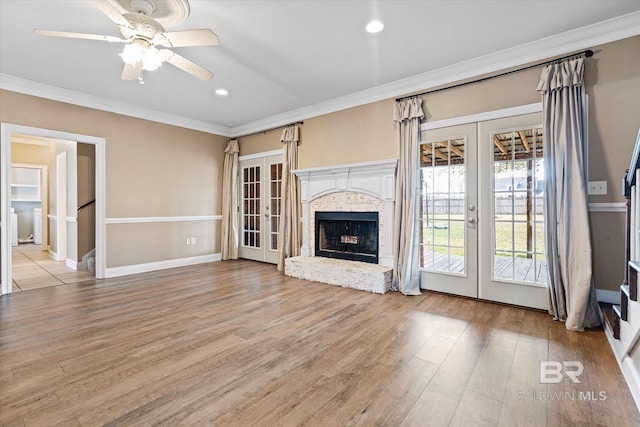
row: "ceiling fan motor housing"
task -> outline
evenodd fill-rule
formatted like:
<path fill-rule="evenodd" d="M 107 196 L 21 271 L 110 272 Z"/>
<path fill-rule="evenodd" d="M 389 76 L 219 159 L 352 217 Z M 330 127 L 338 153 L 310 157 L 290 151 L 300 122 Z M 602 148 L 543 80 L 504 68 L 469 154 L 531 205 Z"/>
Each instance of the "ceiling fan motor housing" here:
<path fill-rule="evenodd" d="M 190 6 L 188 0 L 107 0 L 120 14 L 124 15 L 128 13 L 137 14 L 142 13 L 158 22 L 165 27 L 171 27 L 181 23 L 190 15 Z"/>
<path fill-rule="evenodd" d="M 146 0 L 131 0 L 131 5 L 136 13 L 141 13 L 147 16 L 151 16 L 155 10 L 155 6 L 153 2 Z"/>
<path fill-rule="evenodd" d="M 162 25 L 153 19 L 141 13 L 129 13 L 122 15 L 132 26 L 135 31 L 135 34 L 131 34 L 129 29 L 120 27 L 123 35 L 128 38 L 142 38 L 150 40 L 157 34 L 165 31 Z"/>

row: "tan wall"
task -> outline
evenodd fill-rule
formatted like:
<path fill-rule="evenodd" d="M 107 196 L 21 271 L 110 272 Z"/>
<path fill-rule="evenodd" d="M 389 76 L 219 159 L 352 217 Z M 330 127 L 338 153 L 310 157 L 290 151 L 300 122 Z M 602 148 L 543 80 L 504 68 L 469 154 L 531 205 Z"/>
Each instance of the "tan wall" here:
<path fill-rule="evenodd" d="M 214 222 L 208 221 L 188 221 L 186 222 L 150 223 L 134 224 L 113 224 L 108 227 L 110 239 L 110 246 L 111 262 L 116 266 L 121 266 L 141 264 L 149 262 L 148 253 L 154 253 L 159 260 L 166 260 L 205 255 L 219 252 L 219 221 Z M 186 236 L 196 237 L 196 244 L 185 246 Z M 135 242 L 136 252 L 130 249 L 131 242 Z"/>
<path fill-rule="evenodd" d="M 589 146 L 589 176 L 592 181 L 608 180 L 608 194 L 604 196 L 590 196 L 590 202 L 624 202 L 621 192 L 621 182 L 624 172 L 628 168 L 633 148 L 640 126 L 640 53 L 640 36 L 638 36 L 594 48 L 595 56 L 588 61 L 585 71 L 585 80 L 587 91 L 590 95 Z"/>
<path fill-rule="evenodd" d="M 640 54 L 640 36 L 592 48 L 596 55 L 586 61 L 585 84 L 589 98 L 589 160 L 590 180 L 607 180 L 609 193 L 605 196 L 590 196 L 590 203 L 623 202 L 620 193 L 620 180 L 628 164 L 640 123 Z M 301 127 L 300 168 L 306 168 L 393 158 L 397 157 L 394 126 L 391 120 L 393 99 L 390 99 L 305 120 Z M 425 113 L 429 122 L 538 102 L 540 97 L 536 90 L 542 68 L 533 69 L 482 82 L 441 91 L 423 96 Z M 594 269 L 596 284 L 601 289 L 617 290 L 623 276 L 623 216 L 619 213 L 591 214 L 594 251 Z M 250 154 L 279 148 L 280 130 L 240 138 L 241 154 Z"/>
<path fill-rule="evenodd" d="M 16 163 L 46 165 L 49 166 L 49 147 L 47 146 L 19 143 L 12 143 L 12 162 Z"/>
<path fill-rule="evenodd" d="M 299 146 L 300 168 L 306 168 L 393 158 L 397 158 L 397 148 L 395 142 L 395 131 L 391 117 L 393 100 L 382 101 L 304 120 L 304 124 L 300 126 L 301 141 Z M 243 138 L 239 138 L 240 154 L 244 155 L 283 148 L 280 142 L 281 130 L 276 130 Z"/>
<path fill-rule="evenodd" d="M 250 136 L 237 138 L 239 143 L 240 151 L 240 155 L 254 154 L 273 150 L 282 149 L 282 144 L 280 140 L 282 129 L 265 132 L 261 132 Z M 301 125 L 301 129 L 305 128 Z"/>
<path fill-rule="evenodd" d="M 155 123 L 4 91 L 0 100 L 1 120 L 7 122 L 107 137 L 107 217 L 216 214 L 220 212 L 220 184 L 225 138 Z M 619 182 L 628 162 L 640 123 L 640 55 L 640 36 L 592 48 L 596 57 L 587 60 L 585 82 L 590 98 L 589 116 L 590 122 L 590 180 L 607 180 L 610 194 L 604 196 L 590 196 L 590 202 L 622 202 Z M 394 126 L 391 120 L 393 98 L 309 119 L 301 126 L 300 167 L 305 168 L 385 159 L 397 157 Z M 424 96 L 427 119 L 431 121 L 537 102 L 541 99 L 535 91 L 541 70 L 538 68 L 495 79 Z M 615 291 L 622 278 L 623 226 L 618 213 L 592 214 L 596 286 Z M 113 225 L 108 227 L 109 247 L 107 264 L 112 265 L 109 260 L 140 256 L 135 249 L 142 246 Z M 242 155 L 280 149 L 280 130 L 239 138 Z M 116 246 L 125 253 L 111 252 Z"/>
<path fill-rule="evenodd" d="M 219 215 L 221 211 L 221 183 L 224 149 L 228 138 L 191 130 L 30 96 L 2 90 L 0 94 L 0 121 L 9 123 L 106 138 L 106 218 Z M 159 245 L 148 245 L 175 231 L 175 223 L 158 223 L 152 227 L 135 224 L 127 226 L 140 231 L 133 233 L 119 233 L 121 226 L 116 224 L 107 225 L 107 268 L 133 264 L 167 260 L 167 250 Z M 209 253 L 219 253 L 219 220 L 205 226 L 197 227 L 185 226 L 190 234 L 185 234 L 171 251 L 172 259 L 193 256 L 193 248 L 185 244 L 186 236 L 196 237 L 196 242 L 212 241 Z"/>

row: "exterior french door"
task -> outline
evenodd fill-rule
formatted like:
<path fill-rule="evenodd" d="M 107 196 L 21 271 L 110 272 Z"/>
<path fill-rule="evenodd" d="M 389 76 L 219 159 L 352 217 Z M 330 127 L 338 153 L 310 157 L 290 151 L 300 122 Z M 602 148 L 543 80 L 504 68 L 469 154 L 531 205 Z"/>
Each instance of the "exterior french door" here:
<path fill-rule="evenodd" d="M 420 159 L 420 198 L 421 232 L 420 252 L 421 286 L 426 289 L 472 297 L 478 297 L 478 267 L 477 248 L 478 238 L 477 215 L 477 141 L 475 124 L 466 124 L 423 132 L 419 153 Z"/>
<path fill-rule="evenodd" d="M 517 305 L 543 309 L 547 308 L 547 273 L 544 247 L 543 181 L 544 177 L 542 128 L 540 113 L 536 113 L 423 131 L 420 149 L 420 210 L 421 220 L 420 263 L 422 288 Z"/>
<path fill-rule="evenodd" d="M 240 209 L 240 228 L 241 232 L 239 250 L 239 257 L 249 259 L 276 264 L 278 260 L 278 231 L 280 215 L 281 186 L 282 176 L 282 155 L 277 155 L 240 161 L 241 204 Z"/>

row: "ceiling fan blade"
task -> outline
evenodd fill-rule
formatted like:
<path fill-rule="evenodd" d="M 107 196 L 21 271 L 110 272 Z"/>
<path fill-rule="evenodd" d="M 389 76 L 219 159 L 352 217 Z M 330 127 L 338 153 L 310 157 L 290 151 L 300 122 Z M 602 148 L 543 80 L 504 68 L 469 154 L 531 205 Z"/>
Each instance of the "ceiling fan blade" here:
<path fill-rule="evenodd" d="M 132 28 L 131 24 L 125 19 L 109 1 L 105 0 L 93 0 L 94 4 L 108 17 L 115 23 L 123 27 Z"/>
<path fill-rule="evenodd" d="M 202 80 L 208 80 L 213 77 L 213 73 L 187 59 L 167 49 L 161 49 L 160 52 L 164 60 L 186 72 Z"/>
<path fill-rule="evenodd" d="M 46 36 L 51 36 L 69 38 L 82 39 L 103 41 L 112 42 L 128 42 L 128 40 L 122 39 L 114 36 L 100 35 L 82 33 L 78 33 L 58 31 L 37 29 L 33 29 L 35 33 Z"/>
<path fill-rule="evenodd" d="M 211 29 L 198 29 L 196 30 L 190 30 L 162 33 L 157 35 L 156 43 L 168 47 L 200 46 L 206 46 L 210 45 L 213 46 L 219 44 L 219 38 Z"/>
<path fill-rule="evenodd" d="M 121 78 L 123 80 L 135 80 L 141 78 L 141 65 L 140 60 L 133 65 L 128 63 L 125 63 L 122 73 Z"/>

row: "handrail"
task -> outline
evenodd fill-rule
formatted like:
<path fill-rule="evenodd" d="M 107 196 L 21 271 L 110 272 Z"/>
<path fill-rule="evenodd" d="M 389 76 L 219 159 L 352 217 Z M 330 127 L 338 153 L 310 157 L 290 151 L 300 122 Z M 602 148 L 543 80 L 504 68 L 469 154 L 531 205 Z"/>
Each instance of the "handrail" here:
<path fill-rule="evenodd" d="M 79 212 L 82 209 L 86 207 L 95 202 L 95 199 L 92 200 L 86 203 L 79 207 L 78 207 L 77 211 Z"/>
<path fill-rule="evenodd" d="M 636 184 L 635 179 L 636 174 L 635 171 L 636 169 L 640 168 L 640 128 L 638 134 L 631 159 L 630 165 L 626 175 L 626 185 L 629 189 Z M 626 191 L 627 190 L 625 187 L 625 196 L 627 196 Z"/>

